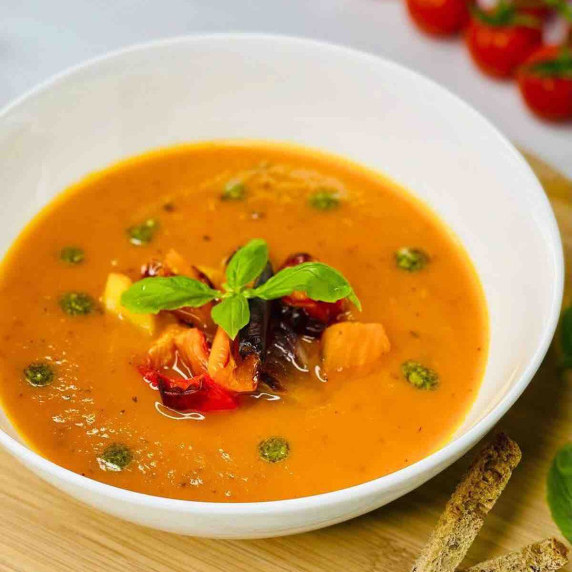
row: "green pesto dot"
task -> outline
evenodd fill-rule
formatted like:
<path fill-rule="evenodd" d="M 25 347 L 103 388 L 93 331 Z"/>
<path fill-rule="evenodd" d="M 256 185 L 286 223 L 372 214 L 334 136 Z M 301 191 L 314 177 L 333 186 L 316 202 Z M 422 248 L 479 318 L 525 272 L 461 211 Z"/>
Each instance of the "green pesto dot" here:
<path fill-rule="evenodd" d="M 51 384 L 54 378 L 54 372 L 52 367 L 48 363 L 42 362 L 37 362 L 29 365 L 24 371 L 24 376 L 29 384 L 35 387 L 43 387 Z"/>
<path fill-rule="evenodd" d="M 408 360 L 402 364 L 401 369 L 404 376 L 415 388 L 427 390 L 435 389 L 439 382 L 439 375 L 434 371 L 413 360 Z"/>
<path fill-rule="evenodd" d="M 120 443 L 113 443 L 106 447 L 101 456 L 97 459 L 102 470 L 106 470 L 118 472 L 123 470 L 130 464 L 133 459 L 133 454 L 131 450 L 127 445 Z"/>
<path fill-rule="evenodd" d="M 288 441 L 281 437 L 270 437 L 260 442 L 258 446 L 259 455 L 264 460 L 271 463 L 276 463 L 284 460 L 289 456 L 290 448 Z"/>
<path fill-rule="evenodd" d="M 60 254 L 60 260 L 66 263 L 73 265 L 79 264 L 85 260 L 85 254 L 82 248 L 77 247 L 69 246 L 61 249 Z"/>
<path fill-rule="evenodd" d="M 62 310 L 67 314 L 71 316 L 87 315 L 93 311 L 95 307 L 95 300 L 89 295 L 82 292 L 69 292 L 62 295 L 59 300 L 59 304 Z"/>
<path fill-rule="evenodd" d="M 321 189 L 311 194 L 308 198 L 308 202 L 311 207 L 317 210 L 326 211 L 334 210 L 340 206 L 340 199 L 339 194 L 335 191 L 325 189 Z"/>
<path fill-rule="evenodd" d="M 401 269 L 410 272 L 415 272 L 424 268 L 430 260 L 426 252 L 420 249 L 404 247 L 395 252 L 395 257 L 396 265 Z"/>
<path fill-rule="evenodd" d="M 131 243 L 138 246 L 150 243 L 159 227 L 158 219 L 150 218 L 140 224 L 131 226 L 126 230 Z"/>
<path fill-rule="evenodd" d="M 246 195 L 246 188 L 243 182 L 235 180 L 230 180 L 225 186 L 221 194 L 221 200 L 228 201 L 237 201 L 244 200 Z"/>

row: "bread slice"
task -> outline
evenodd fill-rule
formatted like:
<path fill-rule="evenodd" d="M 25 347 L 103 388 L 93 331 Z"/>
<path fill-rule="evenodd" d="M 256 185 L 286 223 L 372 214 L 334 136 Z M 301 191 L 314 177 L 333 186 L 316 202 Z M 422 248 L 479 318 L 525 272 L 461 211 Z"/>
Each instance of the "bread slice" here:
<path fill-rule="evenodd" d="M 568 550 L 565 545 L 554 538 L 549 538 L 526 546 L 519 551 L 510 553 L 478 564 L 467 569 L 463 572 L 550 572 L 558 570 L 564 566 L 567 562 Z"/>
<path fill-rule="evenodd" d="M 427 544 L 412 568 L 412 572 L 454 572 L 462 561 L 481 528 L 487 515 L 503 491 L 515 468 L 521 460 L 521 452 L 517 444 L 501 432 L 481 451 L 452 495 Z"/>

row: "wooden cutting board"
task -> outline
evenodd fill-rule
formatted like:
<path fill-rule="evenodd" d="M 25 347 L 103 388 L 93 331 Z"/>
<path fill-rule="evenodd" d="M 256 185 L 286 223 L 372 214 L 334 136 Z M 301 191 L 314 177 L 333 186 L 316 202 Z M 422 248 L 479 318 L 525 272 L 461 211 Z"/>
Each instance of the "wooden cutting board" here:
<path fill-rule="evenodd" d="M 82 505 L 45 483 L 21 466 L 4 451 L 0 451 L 0 571 L 23 572 L 96 571 L 100 572 L 159 571 L 211 572 L 216 571 L 284 571 L 404 572 L 408 571 L 472 455 L 467 456 L 421 488 L 389 505 L 362 517 L 323 530 L 290 537 L 253 541 L 227 541 L 194 539 L 142 528 L 103 514 Z M 557 372 L 555 351 L 551 350 L 539 372 L 524 394 L 499 425 L 522 446 L 523 460 L 468 555 L 467 563 L 472 564 L 551 535 L 561 536 L 551 520 L 545 497 L 545 478 L 552 458 L 558 447 L 572 438 L 572 373 L 564 380 Z M 528 157 L 551 199 L 563 235 L 567 262 L 567 304 L 572 303 L 572 183 L 538 160 Z M 572 572 L 572 564 L 564 570 Z"/>

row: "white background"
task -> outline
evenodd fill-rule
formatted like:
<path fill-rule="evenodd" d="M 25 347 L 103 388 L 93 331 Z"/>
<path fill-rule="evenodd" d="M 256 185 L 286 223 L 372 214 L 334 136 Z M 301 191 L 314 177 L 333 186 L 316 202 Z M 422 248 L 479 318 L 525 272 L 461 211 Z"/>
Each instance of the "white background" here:
<path fill-rule="evenodd" d="M 559 126 L 543 123 L 530 115 L 524 107 L 514 84 L 487 79 L 474 69 L 460 39 L 436 41 L 420 34 L 408 20 L 400 0 L 0 0 L 0 107 L 57 72 L 87 59 L 130 44 L 168 36 L 217 31 L 260 31 L 311 37 L 348 45 L 384 56 L 430 76 L 472 104 L 517 144 L 538 154 L 572 177 L 572 125 Z"/>

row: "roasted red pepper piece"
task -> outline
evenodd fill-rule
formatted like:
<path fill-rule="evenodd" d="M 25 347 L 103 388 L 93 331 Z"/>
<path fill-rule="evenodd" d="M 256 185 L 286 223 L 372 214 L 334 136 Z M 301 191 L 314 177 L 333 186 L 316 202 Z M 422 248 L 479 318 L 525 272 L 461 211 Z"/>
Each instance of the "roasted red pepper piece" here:
<path fill-rule="evenodd" d="M 145 380 L 152 385 L 157 385 L 164 405 L 179 412 L 192 411 L 204 412 L 229 410 L 236 409 L 239 404 L 237 395 L 227 390 L 216 383 L 206 374 L 187 379 L 171 377 L 157 370 L 145 366 L 138 368 Z"/>
<path fill-rule="evenodd" d="M 291 306 L 304 309 L 309 316 L 325 324 L 329 324 L 335 322 L 340 315 L 344 313 L 344 307 L 343 300 L 339 300 L 333 303 L 312 300 L 303 293 L 295 292 L 294 293 L 282 299 L 285 304 Z"/>
<path fill-rule="evenodd" d="M 294 292 L 290 295 L 282 298 L 283 303 L 289 306 L 303 309 L 309 317 L 328 325 L 336 321 L 340 315 L 344 313 L 344 304 L 343 299 L 333 303 L 312 300 L 304 292 Z M 292 267 L 306 262 L 315 261 L 314 257 L 307 253 L 296 253 L 289 256 L 283 264 L 281 268 Z"/>

